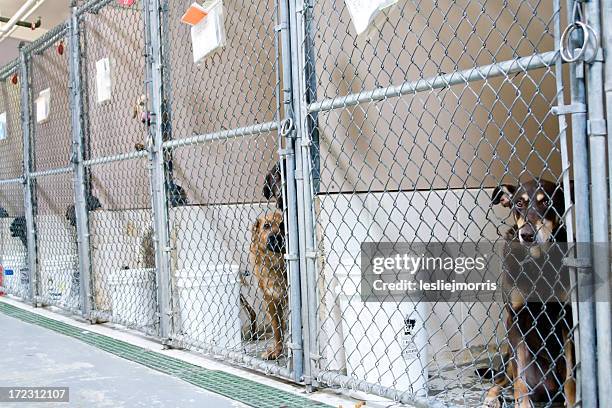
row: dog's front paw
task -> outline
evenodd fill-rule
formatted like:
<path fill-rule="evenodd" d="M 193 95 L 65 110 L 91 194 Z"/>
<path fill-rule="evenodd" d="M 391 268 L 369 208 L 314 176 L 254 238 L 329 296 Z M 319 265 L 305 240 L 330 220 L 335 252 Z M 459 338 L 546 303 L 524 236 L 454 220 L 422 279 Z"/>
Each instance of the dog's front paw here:
<path fill-rule="evenodd" d="M 279 358 L 281 356 L 282 352 L 282 347 L 272 347 L 262 354 L 262 358 L 265 360 L 275 360 Z"/>
<path fill-rule="evenodd" d="M 502 408 L 501 397 L 502 396 L 488 397 L 490 396 L 486 397 L 483 403 L 482 408 Z"/>

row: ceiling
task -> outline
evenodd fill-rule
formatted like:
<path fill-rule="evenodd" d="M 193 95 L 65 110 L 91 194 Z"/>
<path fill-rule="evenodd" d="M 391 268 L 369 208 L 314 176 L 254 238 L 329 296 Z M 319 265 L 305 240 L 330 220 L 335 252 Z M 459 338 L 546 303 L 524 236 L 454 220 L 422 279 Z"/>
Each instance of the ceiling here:
<path fill-rule="evenodd" d="M 5 39 L 0 42 L 0 67 L 18 56 L 18 46 L 21 41 L 30 41 L 34 40 L 45 33 L 49 29 L 68 19 L 70 13 L 69 8 L 70 0 L 42 0 L 43 2 L 26 21 L 35 21 L 40 15 L 42 24 L 41 28 L 33 31 L 31 29 L 19 27 L 12 33 L 10 37 Z M 10 18 L 24 4 L 25 0 L 0 0 L 0 16 Z"/>

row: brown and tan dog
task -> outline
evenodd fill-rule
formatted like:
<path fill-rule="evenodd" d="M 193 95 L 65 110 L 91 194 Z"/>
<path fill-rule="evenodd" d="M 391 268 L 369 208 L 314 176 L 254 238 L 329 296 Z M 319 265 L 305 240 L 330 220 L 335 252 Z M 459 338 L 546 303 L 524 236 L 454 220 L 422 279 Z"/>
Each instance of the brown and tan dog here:
<path fill-rule="evenodd" d="M 274 339 L 274 343 L 263 355 L 263 359 L 276 359 L 280 357 L 283 351 L 284 312 L 287 302 L 287 276 L 285 258 L 285 235 L 283 213 L 276 211 L 258 217 L 252 228 L 252 233 L 250 249 L 250 259 L 254 274 L 263 293 L 268 316 L 271 323 Z"/>
<path fill-rule="evenodd" d="M 503 368 L 494 374 L 495 385 L 490 388 L 485 397 L 484 408 L 502 407 L 502 390 L 512 384 L 515 408 L 531 408 L 534 403 L 564 402 L 566 406 L 572 406 L 576 399 L 576 388 L 574 370 L 574 348 L 570 333 L 572 325 L 572 312 L 567 293 L 552 299 L 544 297 L 540 299 L 526 295 L 534 290 L 535 286 L 530 285 L 531 279 L 514 279 L 525 272 L 507 256 L 505 260 L 506 268 L 503 278 L 504 290 L 509 289 L 505 302 L 505 313 L 506 343 L 510 349 L 505 353 Z M 493 191 L 492 204 L 498 204 L 511 209 L 515 224 L 506 238 L 509 242 L 514 241 L 516 246 L 533 254 L 550 244 L 568 242 L 562 218 L 565 212 L 564 193 L 560 185 L 546 180 L 533 179 L 514 185 L 502 185 Z"/>

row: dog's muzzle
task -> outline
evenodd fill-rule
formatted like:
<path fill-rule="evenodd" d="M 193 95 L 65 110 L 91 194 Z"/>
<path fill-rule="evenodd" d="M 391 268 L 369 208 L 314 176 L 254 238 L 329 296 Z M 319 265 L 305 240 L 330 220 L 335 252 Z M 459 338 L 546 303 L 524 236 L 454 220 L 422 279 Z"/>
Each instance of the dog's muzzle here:
<path fill-rule="evenodd" d="M 534 228 L 529 224 L 524 224 L 519 230 L 519 235 L 521 242 L 526 243 L 534 243 L 535 240 L 536 242 L 536 232 Z"/>
<path fill-rule="evenodd" d="M 285 239 L 284 235 L 280 234 L 270 234 L 267 239 L 267 249 L 273 252 L 278 253 L 283 253 L 285 248 Z"/>

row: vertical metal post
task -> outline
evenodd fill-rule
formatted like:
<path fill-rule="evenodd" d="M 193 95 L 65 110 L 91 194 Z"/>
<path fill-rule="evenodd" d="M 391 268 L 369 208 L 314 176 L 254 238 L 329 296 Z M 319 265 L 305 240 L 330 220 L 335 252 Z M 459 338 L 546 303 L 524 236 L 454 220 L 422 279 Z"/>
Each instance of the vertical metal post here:
<path fill-rule="evenodd" d="M 77 14 L 77 3 L 73 0 L 71 6 L 70 33 L 69 45 L 70 51 L 70 72 L 72 131 L 72 160 L 74 175 L 73 179 L 74 187 L 74 198 L 79 266 L 80 288 L 80 299 L 81 311 L 84 318 L 89 319 L 92 307 L 91 284 L 91 272 L 88 218 L 86 193 L 85 170 L 83 163 L 84 150 L 83 145 L 84 137 L 82 123 L 82 93 L 80 63 L 81 53 L 80 44 L 79 21 Z"/>
<path fill-rule="evenodd" d="M 602 0 L 601 9 L 602 7 L 603 25 L 602 23 L 603 30 L 602 37 L 604 53 L 606 57 L 604 74 L 605 76 L 605 98 L 607 110 L 606 112 L 607 124 L 612 123 L 612 62 L 609 56 L 612 51 L 612 0 Z M 607 137 L 608 168 L 608 172 L 609 193 L 612 193 L 612 137 Z M 612 201 L 609 196 L 608 200 L 609 204 L 609 225 L 608 227 L 612 233 Z"/>
<path fill-rule="evenodd" d="M 608 244 L 609 240 L 609 216 L 608 209 L 609 201 L 606 165 L 607 128 L 606 124 L 603 93 L 604 87 L 604 53 L 599 42 L 601 38 L 601 7 L 600 0 L 591 0 L 585 3 L 585 14 L 589 25 L 596 34 L 596 57 L 587 67 L 588 99 L 588 109 L 589 115 L 588 126 L 591 172 L 591 199 L 593 231 L 593 270 L 595 277 L 594 299 L 595 303 L 595 316 L 597 348 L 597 376 L 599 402 L 603 404 L 612 402 L 612 342 L 609 337 L 612 329 L 612 317 L 609 279 L 610 263 Z"/>
<path fill-rule="evenodd" d="M 37 289 L 37 264 L 35 219 L 33 181 L 29 174 L 33 171 L 32 160 L 32 147 L 31 112 L 30 114 L 31 102 L 31 94 L 29 73 L 29 55 L 25 49 L 25 45 L 21 44 L 20 49 L 21 111 L 21 120 L 23 139 L 23 146 L 24 204 L 26 224 L 26 237 L 28 257 L 29 283 L 29 296 L 34 305 L 36 305 Z"/>
<path fill-rule="evenodd" d="M 316 102 L 317 98 L 317 79 L 315 65 L 315 57 L 314 38 L 316 34 L 312 14 L 313 7 L 312 0 L 303 0 L 302 11 L 304 27 L 304 35 L 302 48 L 304 53 L 304 62 L 305 96 L 305 104 Z M 318 193 L 320 189 L 320 147 L 319 122 L 319 112 L 310 112 L 307 118 L 307 128 L 311 144 L 314 148 L 310 148 L 311 162 L 311 181 L 313 193 Z"/>
<path fill-rule="evenodd" d="M 561 154 L 562 170 L 562 182 L 564 194 L 565 213 L 564 224 L 567 234 L 567 240 L 568 244 L 574 243 L 574 227 L 573 206 L 570 181 L 571 165 L 569 157 L 569 149 L 567 137 L 568 124 L 564 114 L 558 114 L 559 130 L 559 142 Z M 563 68 L 563 60 L 559 57 L 555 63 L 555 75 L 558 107 L 565 105 L 565 100 Z M 576 351 L 580 349 L 580 339 L 577 319 L 579 311 L 578 306 L 578 298 L 576 290 L 572 290 L 570 295 L 573 320 L 573 339 Z M 561 30 L 561 0 L 553 0 L 554 35 L 555 47 L 556 52 L 560 50 Z M 569 268 L 571 287 L 576 288 L 577 274 L 576 268 Z M 579 370 L 574 370 L 576 384 L 580 384 Z M 579 356 L 576 357 L 574 362 L 579 363 Z"/>
<path fill-rule="evenodd" d="M 291 47 L 291 40 L 289 30 L 289 5 L 287 0 L 279 0 L 279 8 L 280 20 L 279 29 L 281 34 L 282 58 L 282 81 L 283 89 L 281 94 L 285 116 L 279 127 L 279 136 L 285 140 L 285 150 L 280 152 L 285 161 L 286 202 L 286 213 L 288 229 L 288 249 L 287 258 L 289 269 L 291 313 L 291 334 L 293 369 L 293 379 L 297 382 L 302 382 L 304 354 L 303 350 L 302 323 L 301 271 L 300 267 L 297 194 L 295 172 L 296 167 L 295 152 L 296 134 L 293 126 L 295 122 L 293 102 Z"/>
<path fill-rule="evenodd" d="M 316 292 L 316 267 L 317 253 L 315 244 L 314 204 L 313 197 L 310 146 L 312 142 L 309 126 L 309 118 L 307 108 L 308 103 L 307 99 L 306 64 L 305 35 L 307 13 L 303 0 L 289 0 L 289 5 L 291 44 L 291 56 L 293 99 L 296 118 L 295 122 L 297 139 L 296 160 L 296 180 L 298 199 L 298 216 L 301 227 L 299 231 L 300 247 L 300 265 L 302 273 L 303 322 L 304 332 L 304 383 L 311 389 L 317 386 L 314 363 L 318 359 L 317 332 L 318 314 Z"/>
<path fill-rule="evenodd" d="M 579 313 L 578 318 L 580 334 L 580 399 L 582 407 L 597 407 L 597 384 L 595 380 L 597 374 L 596 361 L 595 320 L 595 312 L 592 297 L 593 280 L 592 271 L 589 266 L 591 262 L 591 254 L 587 244 L 591 243 L 591 227 L 589 196 L 589 160 L 587 146 L 587 112 L 573 112 L 572 117 L 572 143 L 574 166 L 574 177 L 575 215 L 577 251 L 576 255 L 581 261 L 577 269 L 578 275 L 578 285 Z M 578 62 L 570 66 L 570 79 L 571 101 L 572 105 L 582 106 L 586 104 L 585 71 L 583 62 Z M 573 25 L 575 17 L 572 11 L 577 0 L 567 0 L 568 23 Z M 575 37 L 571 42 L 572 48 L 580 47 Z"/>
<path fill-rule="evenodd" d="M 602 24 L 603 30 L 602 37 L 604 53 L 606 57 L 612 52 L 612 22 L 612 0 L 602 0 L 602 10 L 603 20 Z M 612 123 L 612 61 L 608 58 L 606 58 L 604 75 L 605 77 L 605 98 L 607 110 L 606 112 L 607 124 Z M 612 137 L 607 137 L 608 167 L 609 175 L 608 173 L 609 192 L 612 193 Z M 612 200 L 609 200 L 609 215 L 612 214 Z M 612 233 L 612 216 L 609 217 L 610 222 L 608 227 Z"/>
<path fill-rule="evenodd" d="M 163 62 L 161 29 L 160 0 L 144 0 L 147 64 L 150 78 L 147 78 L 148 90 L 151 106 L 151 123 L 149 127 L 149 156 L 151 167 L 151 184 L 153 215 L 154 236 L 156 252 L 158 306 L 160 315 L 160 336 L 166 345 L 172 332 L 171 280 L 170 247 L 168 220 L 168 212 L 165 189 L 165 173 L 163 147 L 163 113 Z"/>

